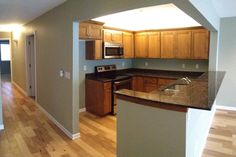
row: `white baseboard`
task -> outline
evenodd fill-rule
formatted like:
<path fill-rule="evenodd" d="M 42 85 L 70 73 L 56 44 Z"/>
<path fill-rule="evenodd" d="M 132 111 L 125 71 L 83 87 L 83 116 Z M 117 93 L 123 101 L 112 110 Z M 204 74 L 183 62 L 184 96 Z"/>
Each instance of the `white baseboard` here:
<path fill-rule="evenodd" d="M 219 109 L 225 110 L 236 111 L 236 107 L 232 107 L 224 106 L 217 105 L 216 108 Z"/>
<path fill-rule="evenodd" d="M 69 131 L 62 125 L 50 114 L 40 105 L 37 103 L 36 103 L 39 108 L 51 121 L 65 133 L 69 138 L 73 140 L 78 138 L 80 137 L 80 133 L 73 134 Z"/>
<path fill-rule="evenodd" d="M 81 108 L 80 110 L 79 108 L 79 113 L 84 112 L 86 112 L 86 108 Z"/>
<path fill-rule="evenodd" d="M 4 125 L 2 123 L 0 126 L 0 130 L 4 130 Z"/>
<path fill-rule="evenodd" d="M 12 83 L 20 92 L 26 96 L 27 96 L 27 95 L 26 91 L 21 88 L 16 82 L 12 81 Z"/>

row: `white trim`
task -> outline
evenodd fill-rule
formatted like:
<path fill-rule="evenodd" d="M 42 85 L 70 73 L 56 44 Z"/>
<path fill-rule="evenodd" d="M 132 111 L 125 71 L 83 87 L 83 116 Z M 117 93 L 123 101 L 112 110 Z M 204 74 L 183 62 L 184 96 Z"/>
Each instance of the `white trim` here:
<path fill-rule="evenodd" d="M 44 114 L 58 127 L 71 139 L 74 140 L 80 137 L 80 133 L 73 134 L 69 131 L 62 125 L 49 113 L 40 105 L 37 103 L 35 103 Z"/>
<path fill-rule="evenodd" d="M 0 126 L 0 130 L 4 130 L 4 125 L 2 123 Z"/>
<path fill-rule="evenodd" d="M 26 96 L 28 96 L 25 90 L 16 83 L 17 82 L 12 81 L 12 83 L 20 92 Z"/>
<path fill-rule="evenodd" d="M 79 113 L 84 112 L 86 112 L 86 108 L 81 108 L 80 110 L 79 108 Z"/>
<path fill-rule="evenodd" d="M 225 110 L 236 111 L 236 107 L 223 106 L 217 105 L 217 107 L 215 108 Z"/>

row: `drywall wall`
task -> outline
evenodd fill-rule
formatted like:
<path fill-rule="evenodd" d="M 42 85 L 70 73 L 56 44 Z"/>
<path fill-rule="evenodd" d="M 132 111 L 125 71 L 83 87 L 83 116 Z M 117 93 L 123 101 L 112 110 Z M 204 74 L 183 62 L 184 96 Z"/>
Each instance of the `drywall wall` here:
<path fill-rule="evenodd" d="M 133 62 L 133 67 L 136 68 L 154 69 L 167 70 L 188 71 L 208 71 L 208 61 L 206 60 L 186 60 L 168 59 L 134 59 Z M 198 68 L 196 68 L 196 65 L 198 65 Z"/>
<path fill-rule="evenodd" d="M 85 49 L 85 41 L 80 41 L 79 43 L 80 61 L 79 59 L 80 68 L 80 72 L 79 76 L 80 76 L 79 82 L 79 86 L 80 92 L 79 91 L 80 98 L 79 103 L 80 109 L 85 107 L 85 74 L 88 73 L 93 73 L 94 71 L 94 67 L 99 65 L 103 65 L 114 64 L 117 66 L 117 69 L 121 69 L 130 68 L 132 67 L 132 60 L 130 59 L 118 59 L 100 60 L 95 61 L 93 60 L 86 60 L 85 57 L 86 54 Z M 85 65 L 87 68 L 87 70 L 85 72 L 84 67 Z"/>
<path fill-rule="evenodd" d="M 26 88 L 25 54 L 25 33 L 30 32 L 36 32 L 36 45 L 37 79 L 37 99 L 40 105 L 71 133 L 78 133 L 78 116 L 76 106 L 76 102 L 79 107 L 79 100 L 80 98 L 77 90 L 79 90 L 78 82 L 79 82 L 78 78 L 79 74 L 75 72 L 75 68 L 78 68 L 78 59 L 79 55 L 73 43 L 73 21 L 90 19 L 96 17 L 121 11 L 143 7 L 171 3 L 177 3 L 177 1 L 171 0 L 111 0 L 69 0 L 29 23 L 25 26 L 26 32 L 21 34 L 21 36 L 17 43 L 14 43 L 13 60 L 13 80 L 25 90 Z M 193 14 L 198 13 L 197 17 L 202 19 L 201 22 L 208 23 L 204 16 L 200 15 L 198 10 L 193 7 L 189 8 L 185 7 L 184 9 Z M 66 71 L 71 73 L 71 79 L 60 78 L 58 73 L 60 69 L 64 69 Z M 188 1 L 181 1 L 182 4 L 191 3 Z"/>
<path fill-rule="evenodd" d="M 235 36 L 236 28 L 236 17 L 232 18 L 225 18 L 221 19 L 220 28 L 220 41 L 219 45 L 218 66 L 218 70 L 221 71 L 226 71 L 226 74 L 219 92 L 217 98 L 217 105 L 232 107 L 236 107 L 236 101 L 235 97 L 236 87 L 235 81 L 236 83 L 236 60 L 235 62 L 236 54 L 236 40 Z"/>
<path fill-rule="evenodd" d="M 3 111 L 2 104 L 2 100 L 1 89 L 0 92 L 0 128 L 3 126 Z M 1 76 L 0 78 L 0 85 L 1 83 Z M 2 129 L 0 129 L 0 130 L 1 130 Z"/>

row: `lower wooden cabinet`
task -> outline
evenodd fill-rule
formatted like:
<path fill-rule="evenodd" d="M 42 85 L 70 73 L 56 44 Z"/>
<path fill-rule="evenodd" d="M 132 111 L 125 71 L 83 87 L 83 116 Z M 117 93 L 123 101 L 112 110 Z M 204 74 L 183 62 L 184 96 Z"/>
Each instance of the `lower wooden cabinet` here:
<path fill-rule="evenodd" d="M 111 112 L 112 104 L 112 86 L 111 82 L 103 82 L 94 80 L 86 79 L 85 98 L 85 106 L 87 111 L 99 116 L 103 116 Z"/>
<path fill-rule="evenodd" d="M 145 92 L 151 92 L 158 89 L 163 86 L 167 85 L 175 81 L 177 79 L 161 78 L 153 77 L 139 76 L 135 76 L 133 77 L 133 81 L 132 85 L 133 83 L 132 89 L 136 91 Z"/>

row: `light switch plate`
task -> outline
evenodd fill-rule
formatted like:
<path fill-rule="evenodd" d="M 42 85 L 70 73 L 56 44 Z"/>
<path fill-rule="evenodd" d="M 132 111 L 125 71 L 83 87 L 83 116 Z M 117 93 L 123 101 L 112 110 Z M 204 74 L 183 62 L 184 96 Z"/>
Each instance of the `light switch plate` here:
<path fill-rule="evenodd" d="M 85 64 L 83 67 L 84 72 L 85 71 L 87 71 L 87 66 Z"/>
<path fill-rule="evenodd" d="M 70 79 L 71 77 L 70 72 L 65 72 L 65 77 L 66 79 Z"/>
<path fill-rule="evenodd" d="M 59 75 L 61 78 L 64 77 L 64 70 L 61 69 L 59 72 Z"/>

